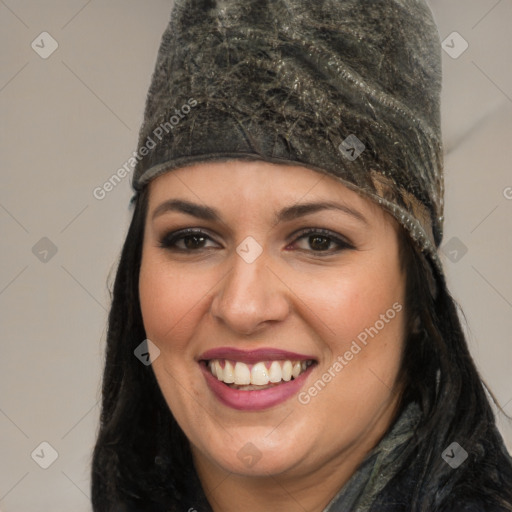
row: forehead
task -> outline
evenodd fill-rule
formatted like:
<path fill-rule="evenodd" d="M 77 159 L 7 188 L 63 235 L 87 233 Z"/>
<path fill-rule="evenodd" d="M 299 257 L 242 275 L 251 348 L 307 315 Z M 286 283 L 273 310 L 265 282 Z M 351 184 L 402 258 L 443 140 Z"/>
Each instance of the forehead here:
<path fill-rule="evenodd" d="M 202 162 L 172 170 L 153 179 L 149 184 L 149 209 L 154 210 L 162 202 L 174 198 L 178 198 L 212 206 L 225 212 L 233 208 L 241 215 L 240 207 L 254 211 L 277 210 L 283 207 L 298 203 L 307 203 L 317 201 L 332 201 L 349 206 L 362 212 L 365 217 L 377 221 L 395 221 L 390 215 L 373 201 L 346 186 L 334 176 L 298 165 L 278 164 L 261 161 L 227 160 L 229 161 Z"/>
<path fill-rule="evenodd" d="M 278 164 L 261 161 L 228 160 L 223 162 L 204 162 L 172 170 L 153 179 L 148 185 L 149 201 L 146 219 L 149 222 L 161 213 L 159 209 L 170 211 L 164 204 L 178 200 L 189 202 L 211 210 L 215 214 L 206 216 L 200 213 L 201 218 L 222 222 L 240 222 L 266 219 L 272 225 L 302 217 L 305 213 L 297 213 L 297 206 L 304 206 L 308 210 L 310 204 L 329 203 L 339 205 L 361 215 L 367 221 L 356 224 L 366 230 L 387 232 L 391 229 L 398 236 L 401 226 L 393 216 L 371 199 L 349 188 L 334 176 L 298 165 Z M 333 213 L 337 219 L 344 219 L 352 223 L 355 217 Z M 321 211 L 336 212 L 331 208 L 314 208 L 312 212 Z M 296 210 L 287 214 L 283 210 Z"/>

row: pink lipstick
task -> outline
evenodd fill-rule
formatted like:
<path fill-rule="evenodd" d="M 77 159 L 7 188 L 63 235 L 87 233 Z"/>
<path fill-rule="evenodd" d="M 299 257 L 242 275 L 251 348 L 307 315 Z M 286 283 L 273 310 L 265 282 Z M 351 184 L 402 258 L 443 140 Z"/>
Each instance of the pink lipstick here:
<path fill-rule="evenodd" d="M 221 347 L 206 351 L 198 359 L 202 373 L 211 392 L 220 402 L 229 407 L 239 410 L 256 411 L 266 409 L 284 402 L 299 392 L 316 363 L 316 358 L 309 355 L 269 348 L 245 351 L 228 347 Z"/>

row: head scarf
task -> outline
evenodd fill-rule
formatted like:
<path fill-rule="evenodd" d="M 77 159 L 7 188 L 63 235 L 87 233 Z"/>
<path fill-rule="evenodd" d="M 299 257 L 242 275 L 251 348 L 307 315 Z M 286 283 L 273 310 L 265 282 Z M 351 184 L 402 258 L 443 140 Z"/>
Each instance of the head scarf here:
<path fill-rule="evenodd" d="M 443 162 L 440 124 L 441 48 L 438 32 L 430 10 L 423 0 L 176 0 L 169 24 L 163 36 L 147 98 L 144 119 L 140 132 L 132 185 L 137 192 L 156 176 L 180 167 L 206 161 L 233 159 L 255 160 L 303 166 L 334 177 L 346 186 L 373 200 L 398 220 L 439 274 L 444 274 L 437 251 L 443 236 Z"/>

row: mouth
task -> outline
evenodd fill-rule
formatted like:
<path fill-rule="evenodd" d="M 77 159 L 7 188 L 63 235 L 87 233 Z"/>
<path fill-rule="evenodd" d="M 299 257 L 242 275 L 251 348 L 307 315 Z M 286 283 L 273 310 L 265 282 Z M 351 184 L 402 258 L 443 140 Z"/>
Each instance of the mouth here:
<path fill-rule="evenodd" d="M 297 394 L 318 362 L 314 357 L 275 349 L 262 349 L 247 351 L 225 347 L 210 350 L 201 355 L 197 360 L 210 390 L 219 401 L 231 408 L 242 410 L 262 410 L 281 403 Z"/>
<path fill-rule="evenodd" d="M 222 382 L 231 388 L 241 391 L 251 391 L 268 389 L 296 379 L 315 363 L 313 359 L 305 360 L 266 360 L 257 362 L 254 364 L 247 364 L 243 362 L 225 359 L 212 359 L 205 361 L 205 363 L 210 372 L 218 381 Z"/>

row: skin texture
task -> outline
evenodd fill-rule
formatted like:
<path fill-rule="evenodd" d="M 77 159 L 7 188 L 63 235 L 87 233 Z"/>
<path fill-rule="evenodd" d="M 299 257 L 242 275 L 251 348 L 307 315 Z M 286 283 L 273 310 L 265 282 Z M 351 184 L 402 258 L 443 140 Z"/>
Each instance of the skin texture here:
<path fill-rule="evenodd" d="M 172 413 L 190 441 L 196 469 L 214 511 L 239 511 L 241 502 L 248 511 L 322 511 L 368 453 L 383 436 L 395 416 L 400 391 L 396 379 L 400 365 L 404 339 L 405 309 L 396 307 L 404 304 L 405 277 L 399 266 L 397 222 L 374 203 L 347 188 L 334 178 L 303 167 L 231 160 L 227 162 L 202 163 L 163 174 L 151 181 L 139 285 L 141 306 L 147 337 L 159 347 L 160 354 L 153 362 L 153 370 Z M 306 405 L 295 396 L 276 406 L 260 411 L 239 411 L 220 403 L 208 388 L 198 362 L 199 354 L 216 347 L 227 346 L 249 350 L 272 347 L 315 356 L 317 363 L 301 390 L 306 391 L 346 353 L 359 334 L 382 318 L 395 305 L 395 314 L 355 354 Z M 339 210 L 324 210 L 277 224 L 273 214 L 286 206 L 313 201 L 334 201 L 361 212 L 367 224 Z M 223 222 L 204 220 L 179 212 L 166 212 L 152 219 L 155 209 L 166 200 L 179 198 L 214 208 L 222 215 Z M 199 228 L 210 238 L 177 240 L 177 248 L 189 248 L 188 254 L 159 246 L 164 235 L 185 228 Z M 264 248 L 262 254 L 250 265 L 236 253 L 236 247 L 250 235 Z M 304 228 L 327 229 L 356 248 L 340 248 L 334 239 L 299 233 Z M 250 441 L 262 457 L 250 467 L 236 455 Z"/>

